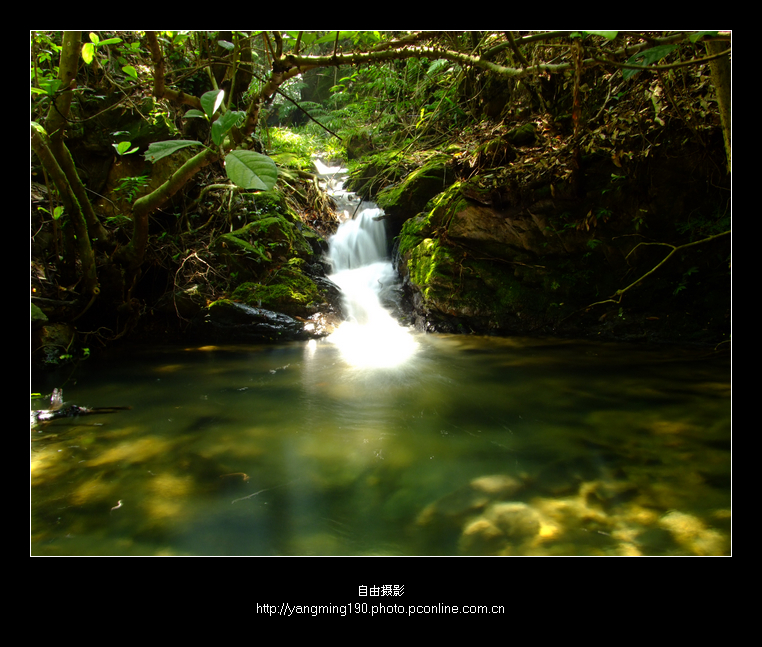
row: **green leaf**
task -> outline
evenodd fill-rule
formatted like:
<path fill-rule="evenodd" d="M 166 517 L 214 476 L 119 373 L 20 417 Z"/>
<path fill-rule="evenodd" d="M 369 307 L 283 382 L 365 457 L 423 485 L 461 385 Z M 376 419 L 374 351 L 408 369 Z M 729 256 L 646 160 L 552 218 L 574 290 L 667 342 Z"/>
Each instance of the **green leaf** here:
<path fill-rule="evenodd" d="M 206 119 L 206 115 L 201 111 L 197 109 L 190 109 L 185 113 L 184 118 L 202 118 Z"/>
<path fill-rule="evenodd" d="M 196 145 L 202 145 L 201 142 L 193 140 L 168 140 L 170 141 L 155 142 L 149 145 L 148 149 L 144 156 L 146 160 L 154 163 L 159 160 L 172 154 L 183 148 Z"/>
<path fill-rule="evenodd" d="M 95 46 L 91 43 L 85 43 L 82 48 L 82 57 L 85 63 L 89 65 L 93 61 Z"/>
<path fill-rule="evenodd" d="M 122 67 L 122 71 L 127 75 L 136 80 L 137 80 L 137 73 L 135 67 L 130 65 L 126 65 Z"/>
<path fill-rule="evenodd" d="M 35 129 L 40 135 L 44 136 L 48 135 L 47 134 L 43 126 L 39 124 L 39 123 L 35 121 L 31 121 L 31 127 Z"/>
<path fill-rule="evenodd" d="M 97 43 L 98 46 L 102 46 L 116 44 L 122 42 L 122 38 L 111 38 L 104 40 Z"/>
<path fill-rule="evenodd" d="M 100 40 L 98 35 L 90 31 L 89 36 L 90 40 L 93 44 L 97 45 L 98 44 Z"/>
<path fill-rule="evenodd" d="M 241 111 L 228 111 L 212 124 L 211 133 L 213 142 L 217 145 L 221 144 L 225 134 L 245 116 L 245 112 Z"/>
<path fill-rule="evenodd" d="M 201 104 L 207 117 L 210 121 L 218 109 L 222 102 L 224 97 L 224 90 L 217 90 L 208 92 L 202 95 L 200 99 Z"/>
<path fill-rule="evenodd" d="M 229 41 L 223 40 L 218 40 L 218 45 L 219 45 L 229 51 L 232 51 L 235 47 L 233 43 Z"/>
<path fill-rule="evenodd" d="M 663 45 L 651 48 L 647 50 L 638 53 L 631 57 L 626 63 L 629 64 L 647 66 L 659 61 L 667 56 L 678 47 L 674 44 L 672 45 Z M 623 69 L 623 79 L 628 79 L 641 70 L 634 69 Z"/>
<path fill-rule="evenodd" d="M 134 147 L 130 150 L 131 142 L 129 141 L 124 141 L 117 144 L 112 144 L 112 145 L 120 156 L 133 153 L 137 151 L 139 147 Z"/>
<path fill-rule="evenodd" d="M 55 78 L 53 79 L 44 79 L 40 80 L 40 85 L 42 89 L 47 94 L 53 97 L 58 90 L 59 90 L 63 83 L 60 79 Z"/>
<path fill-rule="evenodd" d="M 253 151 L 243 150 L 236 150 L 226 155 L 225 166 L 226 174 L 231 181 L 241 188 L 259 190 L 270 190 L 276 185 L 278 173 L 277 167 L 271 158 Z"/>
<path fill-rule="evenodd" d="M 609 40 L 615 39 L 618 34 L 618 31 L 584 31 L 585 34 L 602 36 Z"/>
<path fill-rule="evenodd" d="M 699 31 L 689 37 L 690 42 L 694 43 L 696 42 L 705 36 L 715 36 L 719 33 L 716 31 Z"/>

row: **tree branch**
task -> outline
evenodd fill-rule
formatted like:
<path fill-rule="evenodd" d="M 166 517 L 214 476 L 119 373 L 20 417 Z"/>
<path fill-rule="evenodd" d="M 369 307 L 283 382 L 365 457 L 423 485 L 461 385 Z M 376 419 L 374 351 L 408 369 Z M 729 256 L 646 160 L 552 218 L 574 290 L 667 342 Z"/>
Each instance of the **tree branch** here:
<path fill-rule="evenodd" d="M 635 281 L 626 287 L 618 290 L 608 299 L 590 304 L 587 308 L 604 303 L 621 303 L 622 296 L 629 290 L 641 282 L 656 271 L 678 252 L 693 246 L 706 243 L 730 234 L 730 230 L 714 235 L 703 239 L 677 246 L 666 243 L 657 242 L 655 243 L 639 243 L 627 254 L 626 259 L 637 249 L 642 246 L 664 246 L 673 249 L 665 258 Z"/>
<path fill-rule="evenodd" d="M 142 262 L 147 248 L 148 234 L 148 216 L 166 202 L 182 188 L 188 180 L 202 168 L 219 159 L 219 152 L 207 148 L 190 159 L 182 166 L 163 184 L 151 193 L 136 200 L 133 206 L 133 234 L 130 243 L 123 251 L 123 255 L 129 266 L 134 272 Z"/>

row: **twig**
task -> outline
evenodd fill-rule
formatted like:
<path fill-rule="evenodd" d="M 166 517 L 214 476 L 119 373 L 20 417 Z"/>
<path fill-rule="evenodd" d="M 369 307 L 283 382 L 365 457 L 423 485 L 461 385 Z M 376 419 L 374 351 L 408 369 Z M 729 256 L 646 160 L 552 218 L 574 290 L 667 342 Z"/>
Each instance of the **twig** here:
<path fill-rule="evenodd" d="M 678 252 L 690 247 L 708 242 L 730 234 L 730 230 L 718 234 L 713 235 L 706 238 L 679 246 L 675 246 L 668 243 L 659 243 L 661 242 L 650 243 L 642 242 L 637 245 L 626 255 L 625 260 L 640 246 L 663 246 L 670 247 L 672 250 L 665 258 L 635 281 L 626 287 L 617 291 L 608 299 L 588 305 L 586 309 L 599 304 L 611 302 L 616 303 L 621 303 L 622 296 L 629 290 L 652 274 L 669 260 L 673 256 Z"/>
<path fill-rule="evenodd" d="M 298 481 L 298 479 L 293 481 L 283 484 L 269 488 L 266 488 L 254 493 L 247 496 L 236 499 L 231 502 L 231 504 L 247 499 L 254 497 L 263 492 L 275 489 L 289 485 L 294 483 Z"/>

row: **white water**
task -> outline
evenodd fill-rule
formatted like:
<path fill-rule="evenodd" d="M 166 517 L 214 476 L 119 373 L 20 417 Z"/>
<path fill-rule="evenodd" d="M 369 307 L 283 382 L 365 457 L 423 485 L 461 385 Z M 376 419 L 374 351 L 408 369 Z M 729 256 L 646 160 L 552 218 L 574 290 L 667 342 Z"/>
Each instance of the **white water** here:
<path fill-rule="evenodd" d="M 340 349 L 344 360 L 352 366 L 366 368 L 379 368 L 399 366 L 414 354 L 418 346 L 410 331 L 400 325 L 383 305 L 393 291 L 397 281 L 396 273 L 386 252 L 386 234 L 382 218 L 383 210 L 371 203 L 358 204 L 359 198 L 343 189 L 343 169 L 339 167 L 327 167 L 316 160 L 318 172 L 339 206 L 341 222 L 336 234 L 329 241 L 329 256 L 333 270 L 329 278 L 341 288 L 346 319 L 328 339 Z"/>

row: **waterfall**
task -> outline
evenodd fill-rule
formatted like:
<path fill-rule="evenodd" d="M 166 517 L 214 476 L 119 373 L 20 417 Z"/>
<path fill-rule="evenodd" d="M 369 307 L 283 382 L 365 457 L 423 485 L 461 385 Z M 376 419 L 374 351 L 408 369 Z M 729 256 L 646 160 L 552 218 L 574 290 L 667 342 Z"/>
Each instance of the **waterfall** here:
<path fill-rule="evenodd" d="M 336 233 L 329 241 L 329 259 L 333 268 L 329 278 L 341 288 L 346 319 L 330 337 L 329 341 L 338 347 L 345 361 L 356 367 L 377 368 L 397 366 L 406 361 L 417 350 L 417 344 L 409 330 L 401 326 L 384 306 L 383 302 L 388 302 L 397 284 L 397 277 L 386 250 L 386 233 L 382 217 L 384 211 L 372 203 L 359 203 L 360 198 L 343 190 L 343 174 L 347 171 L 338 167 L 327 167 L 316 160 L 319 177 L 324 179 L 339 208 L 341 222 Z"/>

